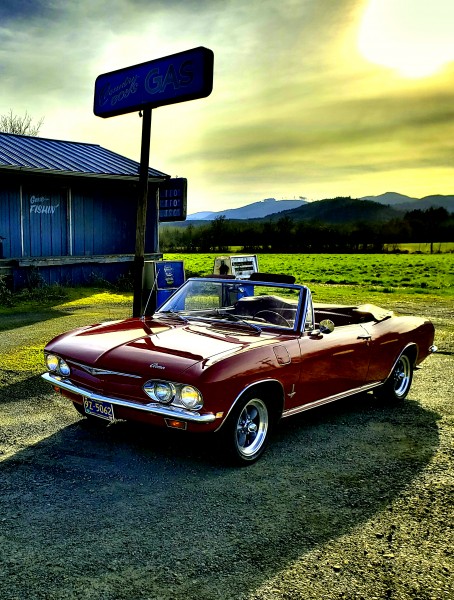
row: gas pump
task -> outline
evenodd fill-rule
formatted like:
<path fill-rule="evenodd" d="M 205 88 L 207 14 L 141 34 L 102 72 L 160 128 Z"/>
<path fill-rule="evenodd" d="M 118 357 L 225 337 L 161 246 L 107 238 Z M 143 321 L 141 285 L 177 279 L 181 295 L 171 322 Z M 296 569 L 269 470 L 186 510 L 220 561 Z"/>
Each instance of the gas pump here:
<path fill-rule="evenodd" d="M 249 279 L 252 273 L 255 273 L 259 271 L 258 266 L 258 260 L 257 255 L 232 255 L 230 256 L 220 256 L 215 259 L 213 271 L 213 275 L 226 276 L 233 276 L 237 279 Z"/>
<path fill-rule="evenodd" d="M 166 301 L 185 281 L 184 265 L 184 261 L 145 261 L 143 275 L 143 304 L 145 308 L 144 314 L 150 315 Z"/>

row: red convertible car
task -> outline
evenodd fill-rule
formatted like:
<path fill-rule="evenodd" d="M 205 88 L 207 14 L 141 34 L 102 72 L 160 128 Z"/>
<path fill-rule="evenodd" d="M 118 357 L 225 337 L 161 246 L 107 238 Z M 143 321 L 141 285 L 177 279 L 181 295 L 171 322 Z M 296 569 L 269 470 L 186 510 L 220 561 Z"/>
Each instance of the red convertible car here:
<path fill-rule="evenodd" d="M 434 328 L 430 321 L 418 317 L 396 316 L 391 312 L 372 305 L 343 306 L 313 303 L 310 290 L 306 286 L 289 283 L 274 283 L 273 276 L 255 274 L 248 280 L 221 278 L 190 278 L 152 316 L 98 324 L 74 330 L 56 337 L 45 347 L 46 372 L 42 377 L 72 402 L 78 411 L 90 419 L 138 421 L 152 425 L 196 432 L 216 432 L 223 440 L 222 446 L 238 464 L 249 464 L 258 459 L 266 448 L 272 428 L 282 418 L 361 392 L 372 390 L 397 401 L 405 398 L 410 388 L 414 369 L 433 351 Z"/>

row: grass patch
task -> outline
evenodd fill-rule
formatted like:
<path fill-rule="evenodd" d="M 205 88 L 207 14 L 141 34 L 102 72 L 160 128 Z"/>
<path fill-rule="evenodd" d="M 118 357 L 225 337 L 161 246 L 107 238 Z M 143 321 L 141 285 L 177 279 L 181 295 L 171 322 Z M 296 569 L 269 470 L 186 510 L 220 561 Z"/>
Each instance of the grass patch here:
<path fill-rule="evenodd" d="M 454 255 L 449 255 L 275 255 L 259 255 L 260 271 L 293 274 L 299 282 L 309 286 L 316 302 L 347 304 L 373 303 L 399 312 L 432 316 L 437 308 L 452 306 L 454 271 Z M 7 371 L 15 371 L 39 373 L 43 370 L 42 350 L 46 342 L 61 332 L 98 322 L 129 317 L 132 312 L 132 294 L 96 288 L 64 288 L 65 298 L 47 296 L 47 302 L 28 296 L 19 296 L 14 299 L 14 305 L 0 307 L 0 330 L 3 336 L 0 369 Z M 184 260 L 186 275 L 211 275 L 216 254 L 165 255 L 165 260 Z M 17 330 L 16 344 L 13 348 L 10 344 L 8 331 Z"/>
<path fill-rule="evenodd" d="M 71 298 L 66 302 L 57 305 L 54 307 L 60 309 L 77 308 L 89 306 L 93 307 L 100 306 L 106 306 L 131 305 L 133 297 L 131 293 L 117 293 L 106 291 L 94 291 L 92 290 L 90 294 L 80 296 L 78 287 L 71 290 Z"/>
<path fill-rule="evenodd" d="M 5 371 L 26 372 L 30 372 L 39 373 L 44 371 L 43 350 L 45 345 L 44 341 L 38 345 L 29 345 L 17 347 L 9 352 L 1 353 L 0 358 L 0 369 Z"/>
<path fill-rule="evenodd" d="M 317 289 L 319 296 L 323 286 L 324 295 L 323 300 L 332 301 L 340 296 L 361 298 L 366 302 L 370 302 L 370 292 L 378 294 L 391 294 L 402 298 L 410 295 L 419 294 L 446 299 L 454 295 L 454 254 L 417 255 L 407 254 L 309 254 L 259 254 L 259 271 L 271 273 L 282 273 L 295 276 L 297 283 L 308 285 L 312 289 Z M 163 257 L 167 260 L 184 260 L 186 276 L 210 275 L 213 271 L 214 260 L 218 254 L 167 254 Z M 338 286 L 343 289 L 339 294 Z"/>

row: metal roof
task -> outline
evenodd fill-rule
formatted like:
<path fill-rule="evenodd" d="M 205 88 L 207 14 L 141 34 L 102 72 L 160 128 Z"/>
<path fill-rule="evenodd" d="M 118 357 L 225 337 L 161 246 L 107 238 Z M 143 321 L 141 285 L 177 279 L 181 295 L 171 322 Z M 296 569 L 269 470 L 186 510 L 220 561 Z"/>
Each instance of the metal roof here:
<path fill-rule="evenodd" d="M 10 134 L 0 132 L 0 171 L 21 171 L 95 177 L 129 179 L 137 179 L 139 172 L 139 163 L 95 144 L 66 141 Z M 149 167 L 149 177 L 154 178 L 167 178 L 170 176 Z"/>

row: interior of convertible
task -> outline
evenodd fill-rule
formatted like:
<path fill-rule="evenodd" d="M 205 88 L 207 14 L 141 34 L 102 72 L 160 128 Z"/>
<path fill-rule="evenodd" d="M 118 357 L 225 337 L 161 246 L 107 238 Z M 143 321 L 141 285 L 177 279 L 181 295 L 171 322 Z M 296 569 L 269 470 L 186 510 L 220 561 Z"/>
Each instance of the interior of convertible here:
<path fill-rule="evenodd" d="M 273 324 L 293 327 L 296 317 L 298 305 L 296 302 L 273 295 L 265 295 L 261 296 L 256 296 L 244 297 L 238 300 L 233 306 L 232 314 L 244 318 L 253 318 L 256 320 L 267 322 Z"/>
<path fill-rule="evenodd" d="M 158 312 L 177 314 L 182 318 L 187 318 L 234 321 L 244 321 L 258 328 L 265 324 L 294 329 L 299 309 L 307 304 L 304 296 L 308 289 L 300 286 L 253 281 L 196 279 L 190 279 L 160 308 Z M 392 313 L 372 305 L 348 306 L 325 304 L 314 304 L 314 322 L 312 318 L 311 304 L 309 304 L 310 312 L 306 321 L 306 330 L 310 331 L 318 328 L 321 322 L 329 320 L 337 327 L 380 321 L 392 315 Z"/>
<path fill-rule="evenodd" d="M 357 324 L 376 322 L 383 320 L 393 314 L 373 305 L 344 306 L 342 305 L 324 305 L 314 304 L 314 312 L 316 324 L 324 320 L 328 319 L 332 321 L 336 327 Z"/>
<path fill-rule="evenodd" d="M 293 302 L 275 295 L 266 295 L 268 296 L 248 297 L 242 298 L 235 303 L 233 313 L 244 318 L 248 317 L 262 320 L 278 325 L 284 325 L 284 321 L 293 326 L 296 317 L 297 305 Z M 316 328 L 320 322 L 328 319 L 332 321 L 336 327 L 380 321 L 392 314 L 372 305 L 349 306 L 339 305 L 314 304 L 314 313 Z"/>

